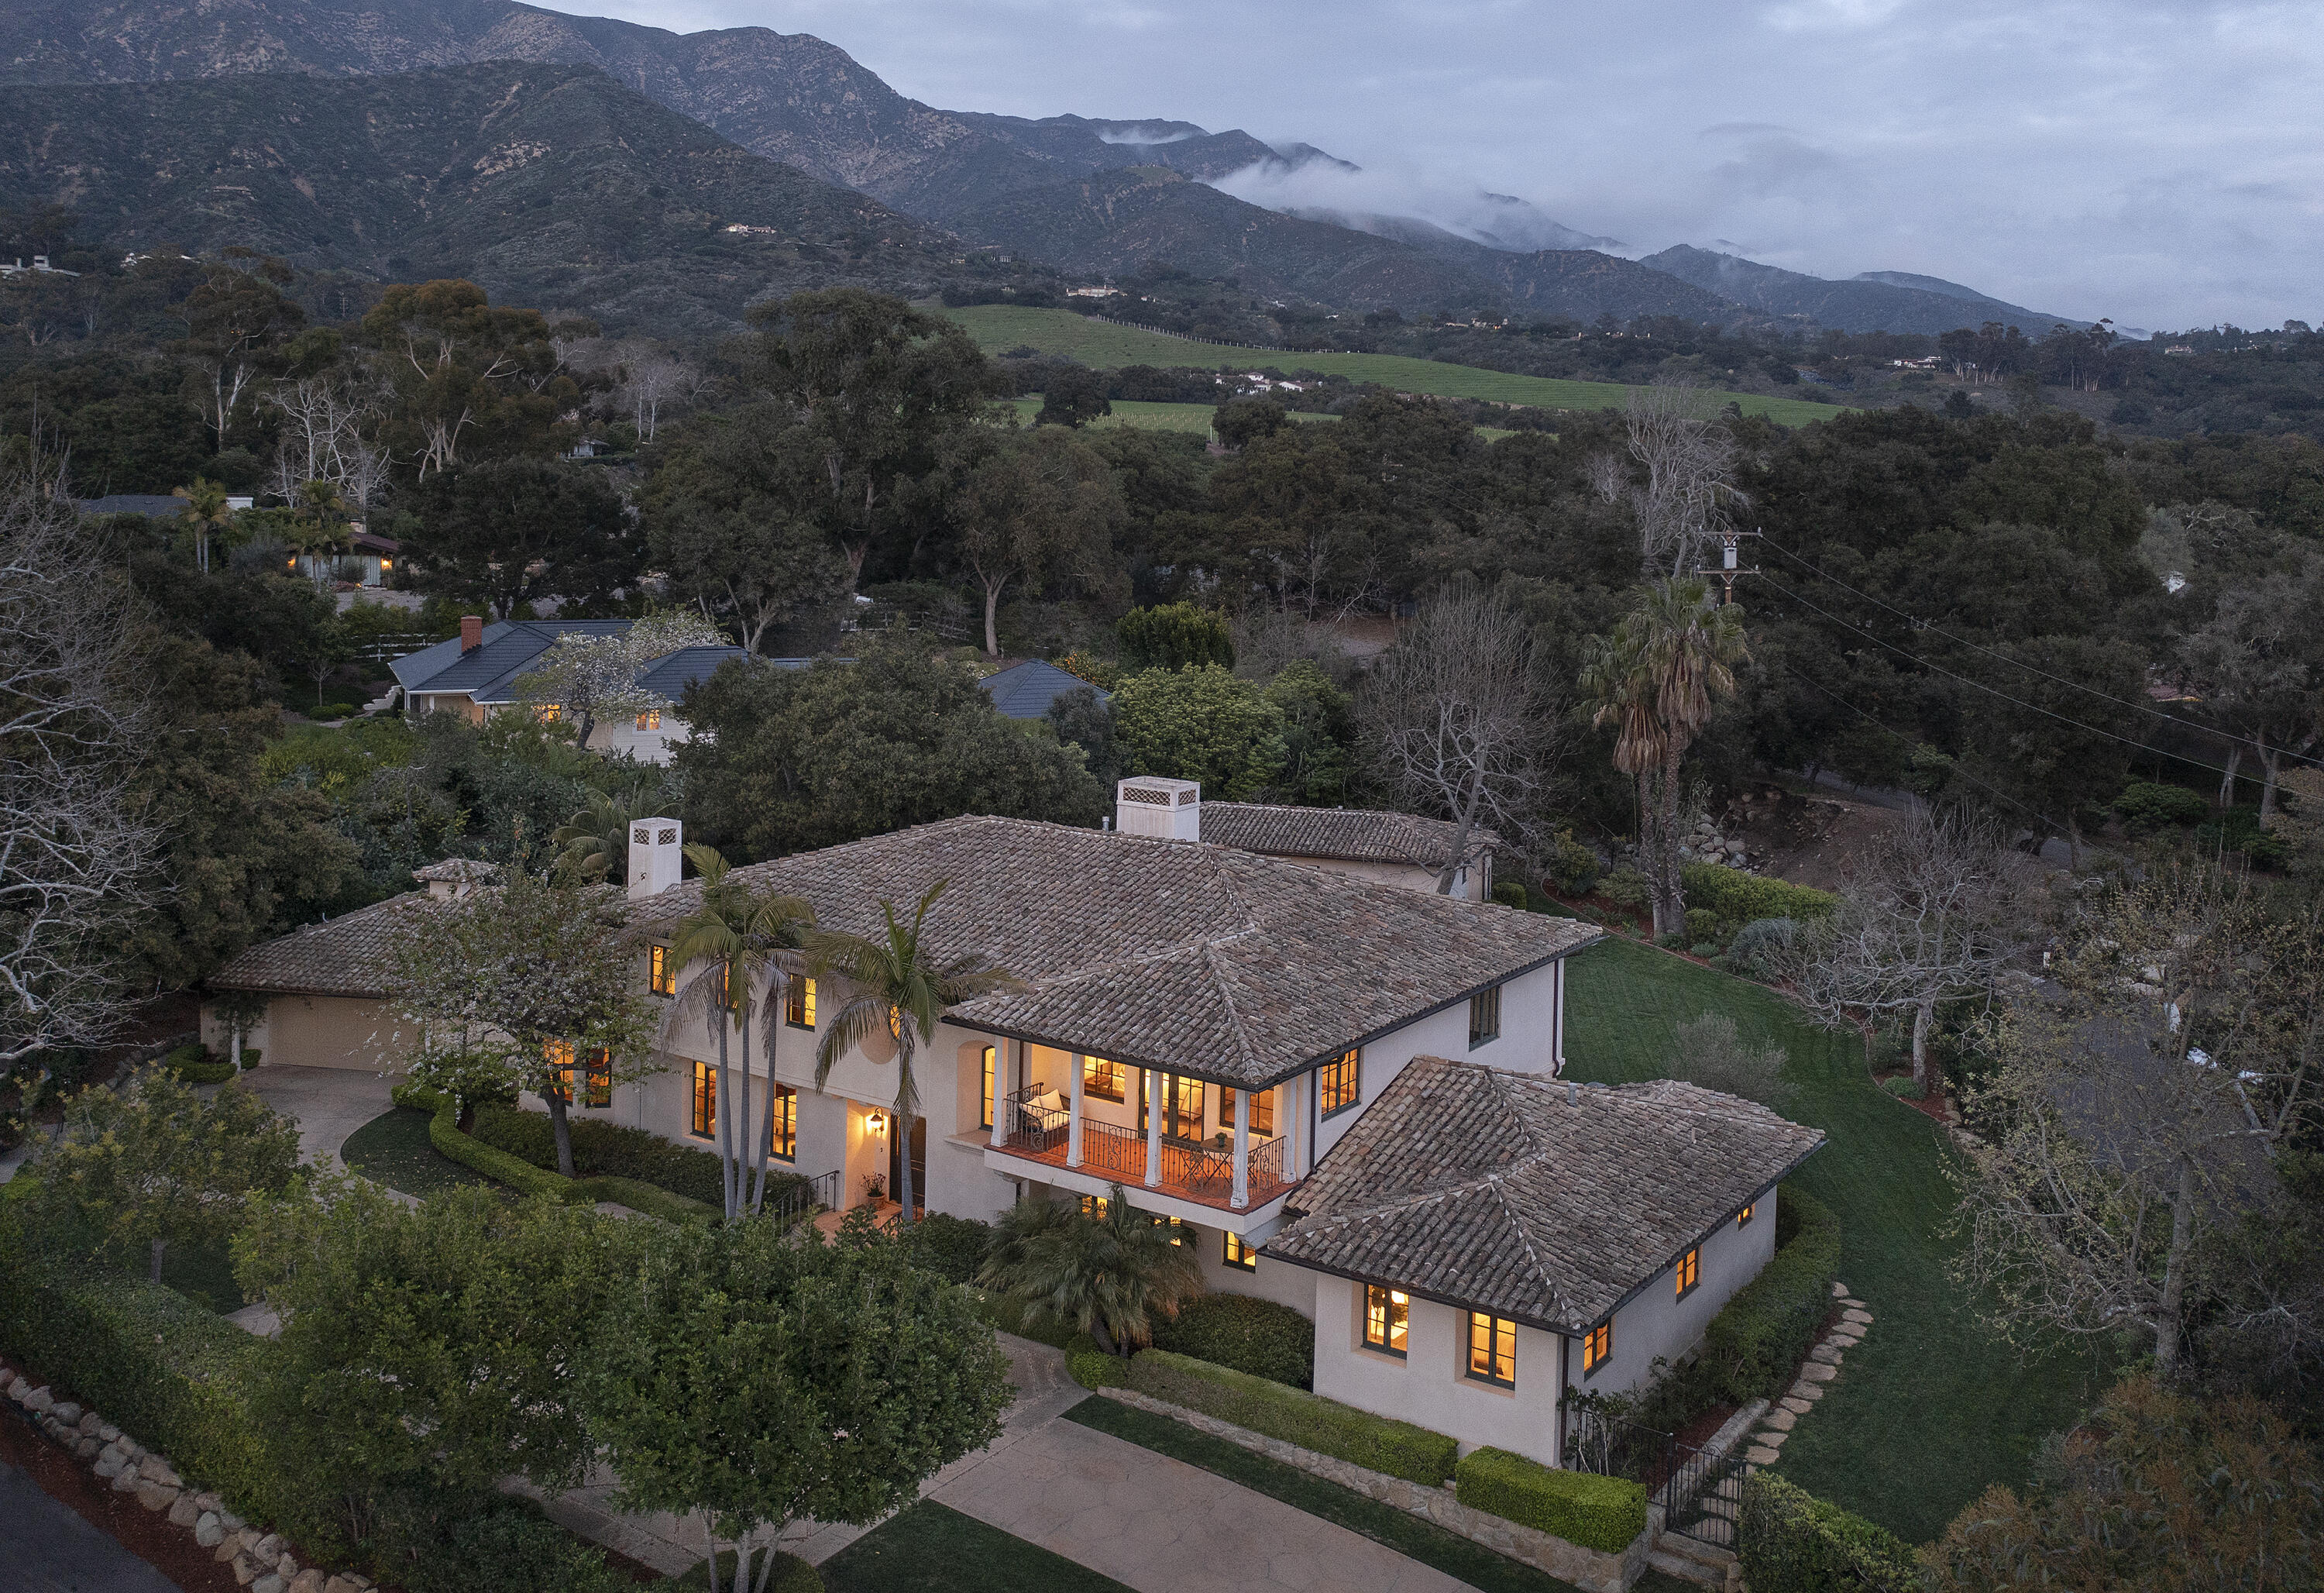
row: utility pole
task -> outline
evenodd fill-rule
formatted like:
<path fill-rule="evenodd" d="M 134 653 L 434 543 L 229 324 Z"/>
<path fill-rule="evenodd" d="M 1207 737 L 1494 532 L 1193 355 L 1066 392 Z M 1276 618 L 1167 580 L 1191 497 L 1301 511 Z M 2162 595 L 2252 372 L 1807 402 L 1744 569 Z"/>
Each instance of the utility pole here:
<path fill-rule="evenodd" d="M 1760 575 L 1760 568 L 1738 569 L 1738 545 L 1740 538 L 1762 536 L 1763 533 L 1756 529 L 1747 532 L 1728 529 L 1716 533 L 1722 550 L 1722 564 L 1716 568 L 1697 568 L 1693 573 L 1718 577 L 1722 582 L 1721 607 L 1733 603 L 1733 583 L 1738 575 Z"/>

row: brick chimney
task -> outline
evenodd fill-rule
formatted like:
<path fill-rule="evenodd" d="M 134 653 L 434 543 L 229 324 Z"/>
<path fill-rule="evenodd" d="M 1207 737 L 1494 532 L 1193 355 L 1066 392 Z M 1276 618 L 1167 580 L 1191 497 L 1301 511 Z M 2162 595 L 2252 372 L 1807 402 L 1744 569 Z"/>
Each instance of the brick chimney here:
<path fill-rule="evenodd" d="M 460 624 L 461 650 L 464 654 L 474 651 L 481 646 L 484 624 L 482 617 L 477 616 L 463 616 Z"/>

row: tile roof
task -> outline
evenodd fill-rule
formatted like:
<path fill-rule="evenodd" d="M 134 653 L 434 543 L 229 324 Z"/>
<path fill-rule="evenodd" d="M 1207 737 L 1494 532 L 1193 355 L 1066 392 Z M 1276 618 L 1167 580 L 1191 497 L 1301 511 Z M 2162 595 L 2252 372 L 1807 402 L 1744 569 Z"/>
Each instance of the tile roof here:
<path fill-rule="evenodd" d="M 385 960 L 395 934 L 429 909 L 433 898 L 425 889 L 410 892 L 246 949 L 208 978 L 212 988 L 249 990 L 264 993 L 377 997 L 386 994 Z"/>
<path fill-rule="evenodd" d="M 1607 1088 L 1424 1056 L 1411 1061 L 1332 1150 L 1295 1198 L 1297 1219 L 1264 1244 L 1268 1256 L 1573 1334 L 1595 1325 L 1800 1163 L 1825 1137 L 1748 1101 L 1670 1079 Z"/>
<path fill-rule="evenodd" d="M 1056 697 L 1090 684 L 1059 667 L 1041 660 L 1032 660 L 1001 670 L 982 679 L 981 686 L 992 699 L 995 709 L 1005 717 L 1020 719 L 1042 718 Z M 1102 703 L 1109 699 L 1110 694 L 1096 689 L 1097 699 Z"/>
<path fill-rule="evenodd" d="M 188 508 L 188 500 L 172 495 L 134 494 L 118 494 L 78 502 L 82 512 L 100 515 L 134 513 L 154 518 L 171 519 L 182 516 Z"/>
<path fill-rule="evenodd" d="M 1403 813 L 1366 810 L 1310 808 L 1207 801 L 1201 809 L 1203 841 L 1273 856 L 1409 864 L 1440 869 L 1452 850 L 1456 824 Z M 1499 837 L 1490 829 L 1478 829 L 1471 833 L 1468 854 L 1472 858 L 1499 847 Z"/>

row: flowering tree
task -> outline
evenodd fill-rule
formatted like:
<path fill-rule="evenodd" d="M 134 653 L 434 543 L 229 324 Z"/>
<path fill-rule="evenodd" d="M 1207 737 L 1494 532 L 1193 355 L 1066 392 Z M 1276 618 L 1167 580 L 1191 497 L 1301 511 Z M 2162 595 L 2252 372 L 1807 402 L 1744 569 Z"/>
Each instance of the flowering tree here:
<path fill-rule="evenodd" d="M 661 1070 L 650 1048 L 659 1014 L 638 974 L 637 952 L 619 914 L 620 894 L 609 888 L 553 885 L 511 866 L 503 884 L 449 902 L 428 904 L 405 922 L 391 944 L 388 976 L 392 1010 L 418 1033 L 410 1076 L 465 1102 L 531 1089 L 549 1103 L 560 1173 L 574 1175 L 567 1105 L 576 1079 L 626 1084 Z"/>
<path fill-rule="evenodd" d="M 639 675 L 651 662 L 687 647 L 726 645 L 726 636 L 697 613 L 681 610 L 646 616 L 616 635 L 570 634 L 559 637 L 544 653 L 540 662 L 515 682 L 520 700 L 540 707 L 556 706 L 563 714 L 579 716 L 578 743 L 586 746 L 596 720 L 669 707 L 669 699 L 640 685 Z"/>

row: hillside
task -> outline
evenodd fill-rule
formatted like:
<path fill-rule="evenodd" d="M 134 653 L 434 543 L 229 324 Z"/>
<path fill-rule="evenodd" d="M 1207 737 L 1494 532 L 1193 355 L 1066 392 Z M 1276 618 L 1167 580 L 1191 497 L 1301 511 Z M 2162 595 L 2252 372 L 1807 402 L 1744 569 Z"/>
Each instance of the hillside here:
<path fill-rule="evenodd" d="M 991 305 L 938 310 L 964 327 L 989 354 L 1027 347 L 1107 370 L 1139 364 L 1159 366 L 1308 369 L 1412 393 L 1563 410 L 1591 410 L 1625 405 L 1630 389 L 1623 384 L 1529 376 L 1400 356 L 1249 348 L 1196 342 L 1084 318 L 1067 311 Z M 1845 413 L 1839 405 L 1729 393 L 1713 393 L 1715 400 L 1736 402 L 1746 413 L 1764 414 L 1784 425 L 1796 426 Z"/>
<path fill-rule="evenodd" d="M 2037 337 L 2059 323 L 2080 329 L 2090 324 L 1996 300 L 1953 283 L 1897 273 L 1868 273 L 1848 281 L 1831 281 L 1707 250 L 1680 245 L 1645 257 L 1640 264 L 1769 315 L 1806 317 L 1827 328 L 1851 332 L 1880 330 L 1936 334 L 1991 320 L 2016 326 Z"/>
<path fill-rule="evenodd" d="M 609 325 L 702 333 L 736 325 L 745 303 L 763 296 L 841 282 L 923 293 L 952 265 L 956 244 L 924 224 L 746 151 L 588 69 L 501 62 L 354 79 L 288 73 L 143 85 L 19 88 L 0 97 L 0 207 L 61 202 L 92 218 L 114 247 L 213 249 L 238 243 L 310 269 L 337 268 L 381 281 L 467 275 L 500 298 L 585 312 Z M 729 222 L 776 229 L 768 235 L 726 234 Z"/>

